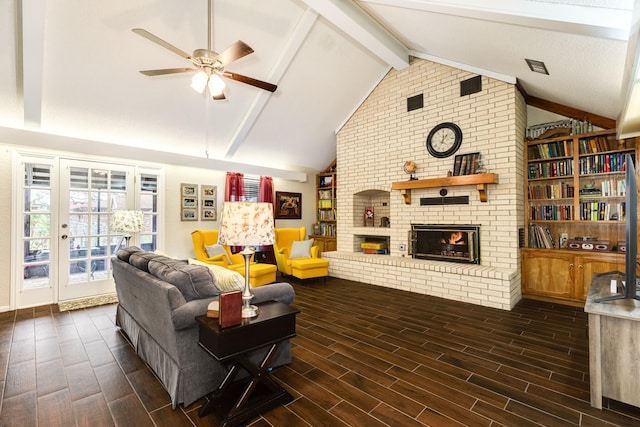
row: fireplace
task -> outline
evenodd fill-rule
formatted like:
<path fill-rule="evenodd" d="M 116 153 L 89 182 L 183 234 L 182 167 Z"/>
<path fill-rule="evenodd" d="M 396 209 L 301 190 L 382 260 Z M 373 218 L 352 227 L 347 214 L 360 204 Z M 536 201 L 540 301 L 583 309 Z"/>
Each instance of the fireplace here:
<path fill-rule="evenodd" d="M 480 264 L 480 225 L 447 225 L 425 224 L 412 224 L 409 234 L 409 253 L 413 258 L 445 261 L 474 264 Z"/>

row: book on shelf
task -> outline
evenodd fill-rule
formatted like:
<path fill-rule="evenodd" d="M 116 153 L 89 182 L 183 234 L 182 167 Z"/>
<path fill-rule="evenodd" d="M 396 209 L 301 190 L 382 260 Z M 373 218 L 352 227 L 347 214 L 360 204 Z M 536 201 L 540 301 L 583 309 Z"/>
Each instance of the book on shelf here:
<path fill-rule="evenodd" d="M 567 160 L 562 160 L 543 162 L 539 162 L 528 165 L 528 179 L 547 178 L 556 177 L 573 176 L 573 163 L 571 159 L 565 159 Z"/>
<path fill-rule="evenodd" d="M 591 174 L 615 172 L 624 172 L 626 168 L 625 157 L 626 153 L 622 152 L 617 153 L 601 154 L 587 156 L 579 158 L 579 170 L 581 174 Z"/>
<path fill-rule="evenodd" d="M 528 189 L 529 199 L 553 199 L 570 198 L 574 197 L 574 186 L 567 183 L 561 183 L 557 184 L 547 184 L 543 185 L 537 184 L 529 184 Z"/>
<path fill-rule="evenodd" d="M 563 220 L 574 220 L 574 210 L 573 205 L 544 205 L 540 206 L 530 206 L 529 211 L 529 220 L 550 220 L 554 221 Z"/>
<path fill-rule="evenodd" d="M 580 202 L 580 219 L 586 221 L 611 221 L 624 220 L 626 215 L 625 202 L 615 203 L 610 203 L 599 201 L 595 201 L 591 202 Z"/>
<path fill-rule="evenodd" d="M 555 248 L 555 243 L 550 231 L 548 227 L 544 227 L 536 224 L 529 224 L 529 248 Z"/>

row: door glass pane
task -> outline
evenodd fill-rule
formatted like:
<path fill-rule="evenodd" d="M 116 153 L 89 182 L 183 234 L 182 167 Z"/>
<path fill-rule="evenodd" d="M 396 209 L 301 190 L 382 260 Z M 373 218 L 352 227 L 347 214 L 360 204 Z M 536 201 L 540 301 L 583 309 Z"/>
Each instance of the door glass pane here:
<path fill-rule="evenodd" d="M 108 189 L 108 170 L 101 170 L 93 169 L 92 172 L 91 188 L 96 189 Z"/>
<path fill-rule="evenodd" d="M 23 276 L 22 289 L 33 289 L 50 286 L 50 256 L 51 234 L 51 197 L 50 180 L 51 166 L 47 165 L 31 163 L 25 163 L 24 168 L 25 176 L 23 197 L 24 201 L 23 228 Z"/>
<path fill-rule="evenodd" d="M 87 168 L 70 167 L 70 187 L 74 189 L 87 189 L 89 186 L 89 172 Z"/>
<path fill-rule="evenodd" d="M 70 199 L 70 213 L 83 212 L 89 212 L 89 193 L 85 191 L 71 191 L 69 201 Z"/>
<path fill-rule="evenodd" d="M 25 189 L 25 211 L 32 211 L 30 212 L 39 211 L 50 211 L 50 190 L 46 189 Z"/>
<path fill-rule="evenodd" d="M 126 172 L 122 171 L 112 171 L 111 174 L 111 189 L 114 190 L 119 190 L 123 191 L 126 190 Z"/>

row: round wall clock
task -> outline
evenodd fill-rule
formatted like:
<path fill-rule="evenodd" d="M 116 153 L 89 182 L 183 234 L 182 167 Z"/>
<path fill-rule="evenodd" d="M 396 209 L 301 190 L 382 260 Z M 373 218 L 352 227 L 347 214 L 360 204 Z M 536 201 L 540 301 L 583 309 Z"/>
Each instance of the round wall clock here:
<path fill-rule="evenodd" d="M 456 152 L 460 148 L 462 141 L 462 132 L 459 126 L 454 123 L 449 122 L 445 122 L 437 125 L 431 130 L 426 139 L 426 146 L 429 153 L 433 156 L 439 158 L 445 158 L 450 156 Z"/>

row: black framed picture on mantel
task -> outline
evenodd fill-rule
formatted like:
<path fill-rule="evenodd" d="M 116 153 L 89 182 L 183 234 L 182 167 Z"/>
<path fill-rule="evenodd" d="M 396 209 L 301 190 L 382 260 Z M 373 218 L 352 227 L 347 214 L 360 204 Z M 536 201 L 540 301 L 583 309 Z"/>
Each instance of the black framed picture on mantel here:
<path fill-rule="evenodd" d="M 276 208 L 275 217 L 277 219 L 301 219 L 301 193 L 275 191 L 275 204 Z"/>

